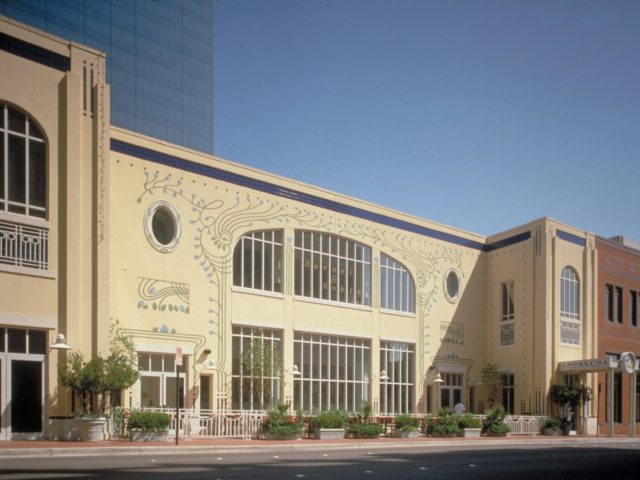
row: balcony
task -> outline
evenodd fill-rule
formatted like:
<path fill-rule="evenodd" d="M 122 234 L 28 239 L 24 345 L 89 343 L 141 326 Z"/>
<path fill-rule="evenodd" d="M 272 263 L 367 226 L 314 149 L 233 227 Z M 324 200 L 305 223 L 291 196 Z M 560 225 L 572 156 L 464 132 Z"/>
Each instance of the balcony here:
<path fill-rule="evenodd" d="M 38 270 L 39 271 L 48 271 L 49 265 L 48 251 L 49 243 L 49 232 L 47 228 L 28 226 L 6 221 L 0 221 L 0 266 L 5 265 L 12 267 L 19 267 Z"/>

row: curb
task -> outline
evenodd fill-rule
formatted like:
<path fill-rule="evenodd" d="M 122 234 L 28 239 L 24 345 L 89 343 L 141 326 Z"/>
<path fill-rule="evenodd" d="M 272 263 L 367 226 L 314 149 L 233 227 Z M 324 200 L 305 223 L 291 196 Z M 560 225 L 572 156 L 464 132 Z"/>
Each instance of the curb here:
<path fill-rule="evenodd" d="M 38 448 L 16 448 L 0 449 L 0 458 L 60 458 L 114 455 L 119 456 L 165 455 L 184 455 L 245 453 L 271 451 L 276 452 L 294 452 L 319 450 L 323 451 L 332 450 L 371 450 L 409 448 L 469 448 L 505 446 L 519 447 L 535 445 L 540 447 L 593 444 L 594 447 L 638 443 L 640 439 L 634 438 L 586 438 L 559 439 L 513 440 L 450 441 L 417 441 L 397 443 L 386 442 L 348 443 L 310 443 L 300 444 L 292 443 L 276 445 L 222 445 L 176 446 L 172 445 L 162 446 L 119 447 L 115 446 L 90 447 Z"/>

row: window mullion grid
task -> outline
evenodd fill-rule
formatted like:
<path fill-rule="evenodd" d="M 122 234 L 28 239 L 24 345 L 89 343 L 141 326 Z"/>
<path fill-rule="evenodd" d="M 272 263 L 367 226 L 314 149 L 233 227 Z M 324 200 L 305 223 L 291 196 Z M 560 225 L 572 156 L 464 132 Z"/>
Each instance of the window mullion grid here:
<path fill-rule="evenodd" d="M 9 138 L 8 131 L 8 108 L 3 104 L 4 127 L 5 125 L 3 134 L 4 138 L 4 150 L 3 154 L 4 158 L 3 166 L 4 172 L 4 211 L 8 213 L 9 197 L 9 184 L 8 180 L 9 176 L 8 167 L 9 162 L 8 151 Z"/>
<path fill-rule="evenodd" d="M 313 293 L 314 277 L 313 267 L 314 259 L 314 251 L 313 246 L 314 238 L 314 234 L 312 231 L 310 234 L 310 244 L 309 248 L 310 256 L 310 274 L 309 276 L 310 280 L 310 284 L 309 289 L 310 297 L 314 297 Z M 312 396 L 311 399 L 313 398 Z"/>
<path fill-rule="evenodd" d="M 351 367 L 352 373 L 352 378 L 350 387 L 352 391 L 351 402 L 352 408 L 351 406 L 351 411 L 355 411 L 356 409 L 355 395 L 356 389 L 356 356 L 358 348 L 355 344 L 356 342 L 352 340 L 352 369 Z"/>
<path fill-rule="evenodd" d="M 246 247 L 245 242 L 245 238 L 247 237 L 242 236 L 240 242 L 241 240 L 241 258 L 240 275 L 241 279 L 240 282 L 240 286 L 244 287 L 245 286 L 244 279 L 244 265 L 245 249 Z"/>
<path fill-rule="evenodd" d="M 262 238 L 260 239 L 256 238 L 256 242 L 259 242 L 261 246 L 261 266 L 260 289 L 264 291 L 265 279 L 265 261 L 266 243 L 264 240 L 264 232 L 261 232 L 260 235 Z"/>
<path fill-rule="evenodd" d="M 28 216 L 30 215 L 30 160 L 30 156 L 29 127 L 29 123 L 28 116 L 25 115 L 25 131 L 26 133 L 24 141 L 25 141 L 25 211 Z"/>
<path fill-rule="evenodd" d="M 276 280 L 275 271 L 276 258 L 275 253 L 276 246 L 275 237 L 275 231 L 272 235 L 273 242 L 270 244 L 271 250 L 271 266 L 270 264 L 271 270 L 271 291 L 273 292 L 277 291 L 275 289 Z"/>

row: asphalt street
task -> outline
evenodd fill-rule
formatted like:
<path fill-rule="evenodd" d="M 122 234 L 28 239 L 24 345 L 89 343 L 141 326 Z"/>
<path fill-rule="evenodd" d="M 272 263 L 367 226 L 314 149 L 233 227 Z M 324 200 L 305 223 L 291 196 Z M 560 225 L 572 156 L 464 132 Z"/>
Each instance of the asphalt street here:
<path fill-rule="evenodd" d="M 572 478 L 587 479 L 636 479 L 640 470 L 640 442 L 621 445 L 582 444 L 552 447 L 539 445 L 497 447 L 493 446 L 423 447 L 402 449 L 342 450 L 283 452 L 266 451 L 210 455 L 197 454 L 122 456 L 92 456 L 37 458 L 4 458 L 0 460 L 0 479 L 21 479 L 92 478 L 213 480 L 218 479 L 332 479 L 430 479 L 543 479 L 547 480 Z"/>

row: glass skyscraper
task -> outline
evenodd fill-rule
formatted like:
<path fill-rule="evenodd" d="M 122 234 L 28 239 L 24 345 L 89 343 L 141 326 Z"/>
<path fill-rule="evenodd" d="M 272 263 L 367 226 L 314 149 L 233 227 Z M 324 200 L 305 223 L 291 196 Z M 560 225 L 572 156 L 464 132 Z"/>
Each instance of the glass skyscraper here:
<path fill-rule="evenodd" d="M 48 32 L 57 36 L 93 47 L 107 54 L 107 79 L 111 86 L 111 123 L 115 125 L 207 153 L 213 153 L 214 138 L 214 0 L 0 0 L 0 14 Z"/>

